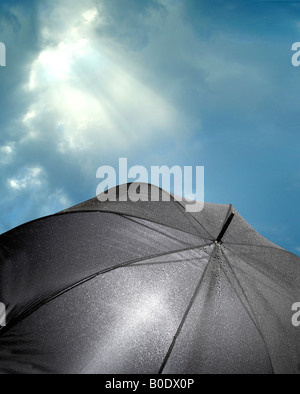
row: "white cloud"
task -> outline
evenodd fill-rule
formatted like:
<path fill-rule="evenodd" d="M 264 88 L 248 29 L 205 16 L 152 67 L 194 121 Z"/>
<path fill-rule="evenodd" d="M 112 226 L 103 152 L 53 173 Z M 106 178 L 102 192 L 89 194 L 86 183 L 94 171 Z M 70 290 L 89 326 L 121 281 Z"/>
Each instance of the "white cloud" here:
<path fill-rule="evenodd" d="M 11 189 L 15 191 L 27 190 L 30 189 L 34 188 L 35 189 L 43 185 L 44 179 L 44 172 L 42 168 L 38 167 L 34 167 L 32 168 L 27 168 L 23 173 L 18 175 L 14 178 L 8 179 L 8 184 Z"/>
<path fill-rule="evenodd" d="M 5 165 L 9 164 L 12 160 L 14 156 L 14 152 L 15 148 L 13 143 L 9 145 L 0 146 L 0 164 Z"/>
<path fill-rule="evenodd" d="M 83 18 L 85 21 L 85 22 L 89 24 L 90 23 L 94 22 L 99 16 L 99 14 L 96 7 L 92 7 L 94 8 L 89 9 L 83 13 Z"/>
<path fill-rule="evenodd" d="M 12 154 L 13 150 L 11 146 L 4 146 L 0 148 L 1 152 L 8 155 Z"/>
<path fill-rule="evenodd" d="M 25 114 L 25 115 L 23 119 L 23 123 L 25 123 L 25 124 L 29 122 L 30 120 L 35 118 L 36 116 L 36 112 L 33 110 L 29 111 Z"/>

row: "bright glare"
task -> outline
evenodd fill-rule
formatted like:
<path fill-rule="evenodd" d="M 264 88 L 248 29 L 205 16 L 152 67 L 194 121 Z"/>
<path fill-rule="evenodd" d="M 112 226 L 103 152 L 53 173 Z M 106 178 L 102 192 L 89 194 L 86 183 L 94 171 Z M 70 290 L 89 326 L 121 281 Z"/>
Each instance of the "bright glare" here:
<path fill-rule="evenodd" d="M 36 112 L 33 110 L 31 111 L 30 111 L 24 116 L 23 121 L 25 123 L 31 119 L 32 119 L 36 116 Z"/>
<path fill-rule="evenodd" d="M 28 129 L 24 139 L 36 139 L 43 134 L 56 132 L 56 124 L 60 125 L 61 132 L 55 134 L 57 150 L 64 154 L 69 151 L 101 150 L 109 146 L 115 149 L 131 146 L 132 141 L 150 139 L 157 135 L 170 134 L 179 129 L 178 114 L 170 103 L 157 92 L 139 80 L 130 63 L 124 62 L 122 53 L 119 46 L 109 45 L 97 35 L 97 28 L 106 24 L 105 12 L 98 12 L 99 8 L 91 7 L 76 9 L 69 23 L 63 24 L 52 23 L 57 17 L 56 13 L 44 21 L 43 33 L 42 37 L 46 44 L 42 50 L 32 63 L 28 82 L 24 88 L 30 91 L 34 100 L 23 117 L 23 121 Z M 45 128 L 45 118 L 50 119 Z M 62 7 L 62 16 L 64 11 L 68 7 Z"/>
<path fill-rule="evenodd" d="M 93 9 L 90 9 L 85 12 L 84 11 L 83 17 L 86 23 L 89 23 L 94 22 L 98 15 L 98 12 L 96 8 L 91 8 Z"/>
<path fill-rule="evenodd" d="M 157 295 L 151 295 L 141 300 L 141 302 L 137 305 L 137 309 L 133 311 L 132 315 L 135 320 L 138 324 L 147 322 L 149 320 L 153 321 L 157 315 L 161 315 L 162 311 L 165 309 L 161 299 L 162 298 Z"/>

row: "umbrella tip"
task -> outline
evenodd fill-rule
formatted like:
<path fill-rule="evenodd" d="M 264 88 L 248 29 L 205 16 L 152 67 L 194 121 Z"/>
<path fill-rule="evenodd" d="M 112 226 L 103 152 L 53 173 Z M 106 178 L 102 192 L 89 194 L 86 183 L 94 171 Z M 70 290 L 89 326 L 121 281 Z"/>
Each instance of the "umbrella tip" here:
<path fill-rule="evenodd" d="M 234 217 L 236 213 L 233 211 L 228 218 L 223 227 L 218 237 L 215 242 L 217 244 L 222 244 L 222 240 L 228 229 L 231 224 Z"/>

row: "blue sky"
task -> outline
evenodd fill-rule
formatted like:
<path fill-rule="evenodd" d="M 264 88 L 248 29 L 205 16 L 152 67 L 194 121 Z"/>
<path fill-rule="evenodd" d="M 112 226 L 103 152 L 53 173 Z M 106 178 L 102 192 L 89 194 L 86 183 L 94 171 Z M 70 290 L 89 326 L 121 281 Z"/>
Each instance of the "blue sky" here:
<path fill-rule="evenodd" d="M 292 44 L 300 40 L 300 1 L 162 0 L 44 0 L 34 1 L 0 0 L 0 40 L 7 46 L 7 67 L 0 67 L 0 210 L 0 233 L 30 220 L 53 213 L 95 196 L 97 184 L 96 169 L 103 165 L 118 166 L 118 157 L 128 157 L 130 165 L 194 165 L 206 166 L 206 201 L 217 203 L 233 203 L 237 210 L 264 236 L 300 256 L 299 221 L 300 174 L 299 161 L 299 123 L 300 69 L 291 66 Z"/>

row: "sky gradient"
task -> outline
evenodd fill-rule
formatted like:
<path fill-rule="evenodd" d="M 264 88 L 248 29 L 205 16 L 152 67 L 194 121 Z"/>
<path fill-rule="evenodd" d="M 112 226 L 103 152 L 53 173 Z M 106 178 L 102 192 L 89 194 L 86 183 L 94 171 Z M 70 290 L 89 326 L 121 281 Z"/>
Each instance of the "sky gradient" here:
<path fill-rule="evenodd" d="M 0 39 L 7 47 L 7 67 L 0 67 L 0 233 L 33 219 L 54 213 L 95 196 L 97 184 L 96 171 L 99 166 L 112 165 L 117 168 L 119 157 L 127 157 L 130 165 L 181 165 L 205 166 L 206 180 L 206 202 L 232 203 L 242 216 L 264 236 L 300 256 L 299 217 L 300 179 L 299 156 L 300 141 L 299 134 L 300 69 L 292 66 L 292 44 L 300 40 L 300 1 L 182 0 L 46 0 L 32 1 L 2 0 L 0 4 Z"/>

